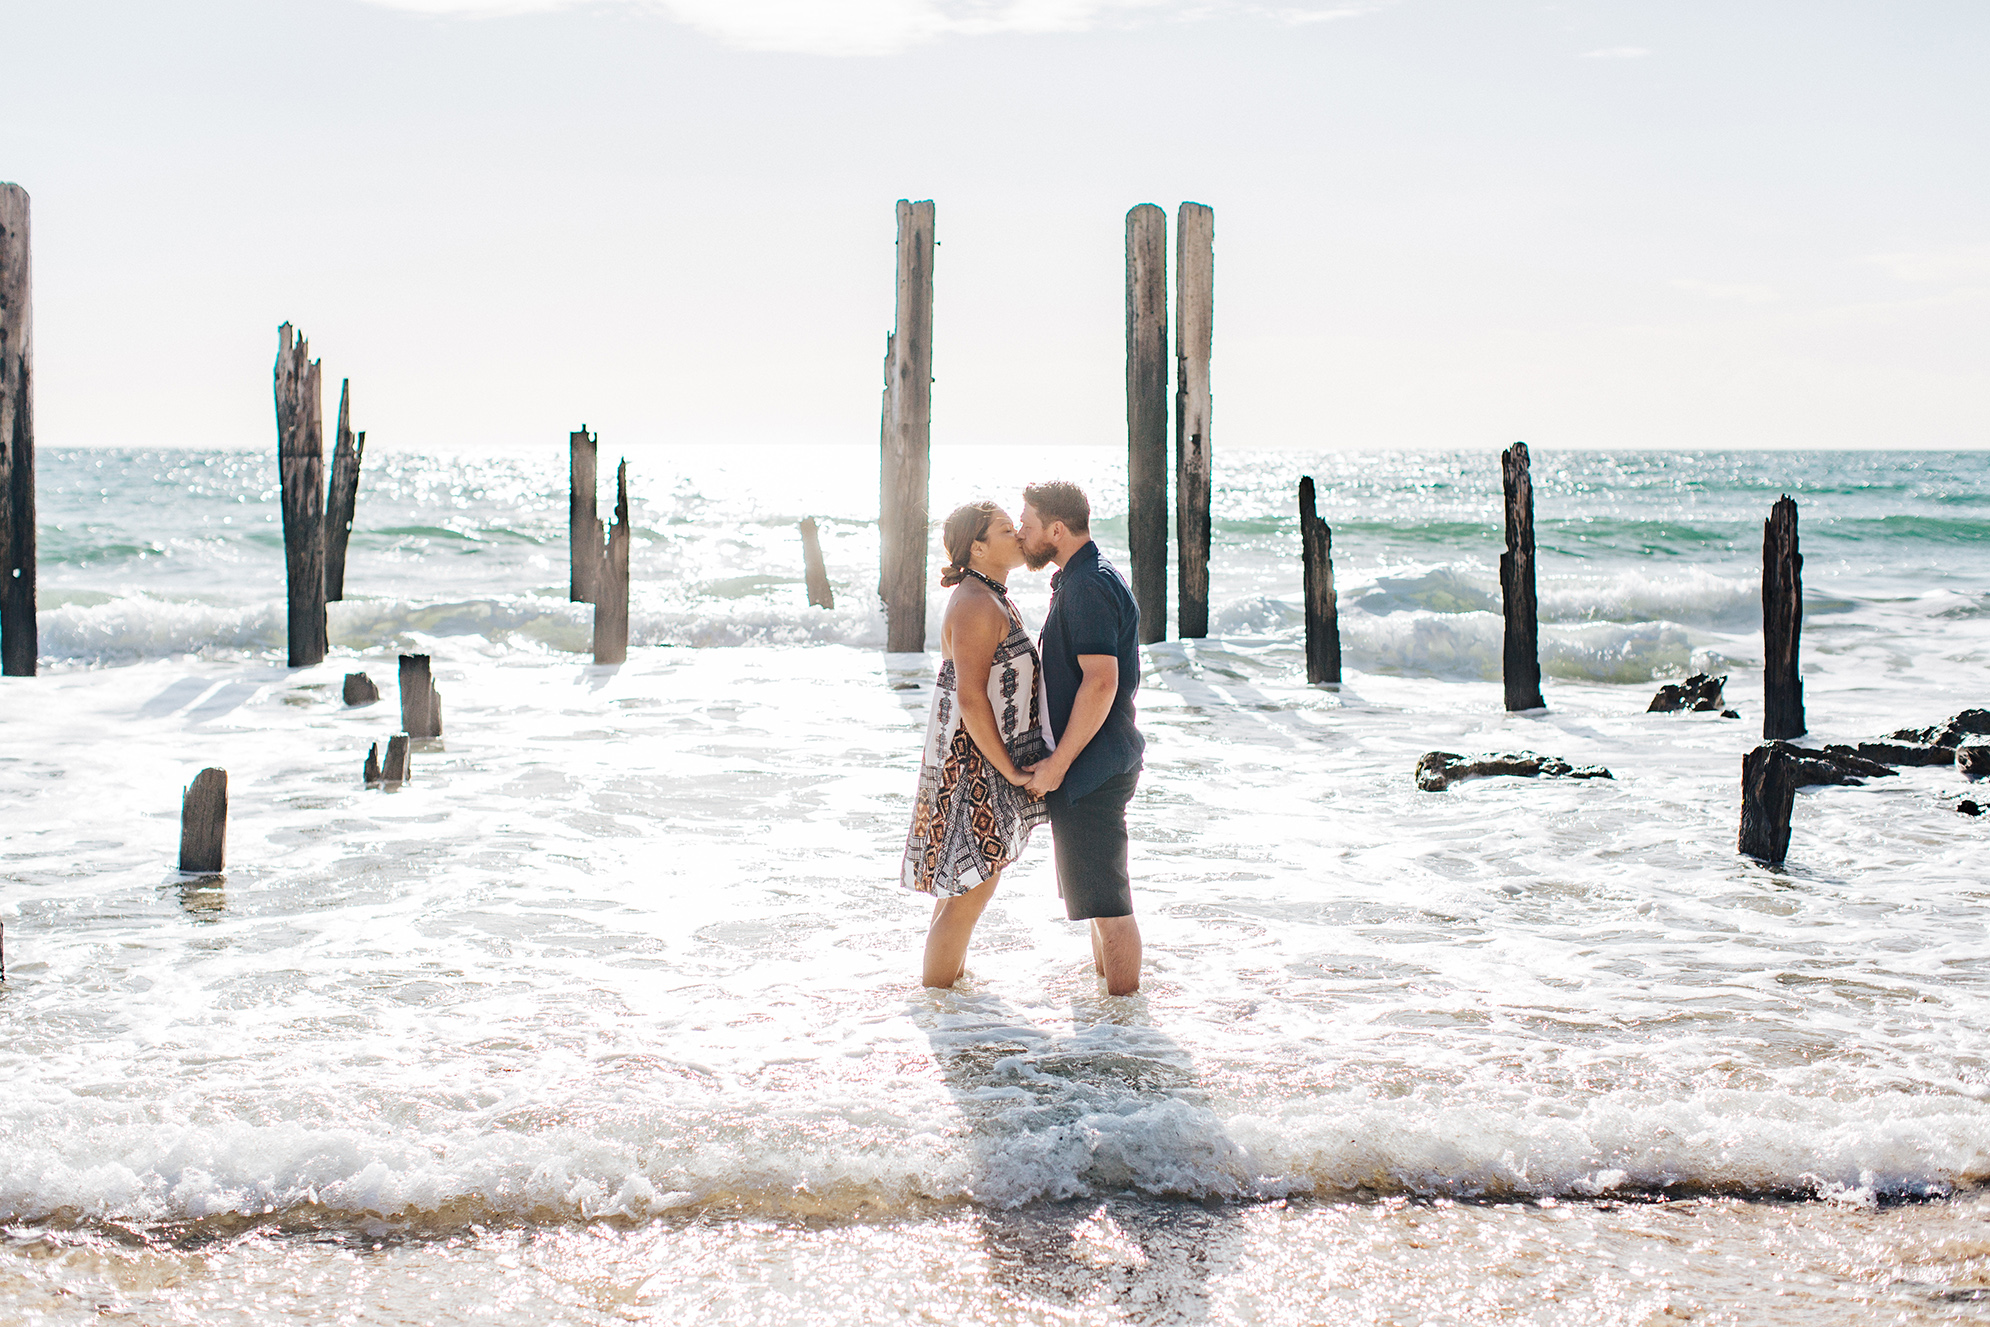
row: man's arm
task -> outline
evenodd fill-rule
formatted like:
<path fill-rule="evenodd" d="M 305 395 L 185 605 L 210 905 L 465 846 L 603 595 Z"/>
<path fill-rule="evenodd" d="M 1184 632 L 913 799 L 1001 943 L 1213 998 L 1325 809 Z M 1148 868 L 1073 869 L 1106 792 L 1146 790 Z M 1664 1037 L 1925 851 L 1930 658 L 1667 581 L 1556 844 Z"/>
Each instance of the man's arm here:
<path fill-rule="evenodd" d="M 1118 658 L 1110 654 L 1082 654 L 1077 657 L 1083 675 L 1069 719 L 1055 751 L 1048 759 L 1031 767 L 1029 781 L 1023 786 L 1032 797 L 1040 797 L 1060 787 L 1072 764 L 1103 725 L 1111 710 L 1118 688 Z"/>

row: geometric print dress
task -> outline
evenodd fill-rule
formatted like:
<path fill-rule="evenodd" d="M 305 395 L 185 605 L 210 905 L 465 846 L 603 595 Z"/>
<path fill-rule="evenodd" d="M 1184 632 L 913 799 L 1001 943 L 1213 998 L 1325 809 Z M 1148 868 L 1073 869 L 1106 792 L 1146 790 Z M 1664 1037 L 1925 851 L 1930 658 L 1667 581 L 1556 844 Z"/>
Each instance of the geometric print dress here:
<path fill-rule="evenodd" d="M 1032 829 L 1048 821 L 1046 806 L 1003 778 L 981 751 L 960 719 L 954 663 L 947 659 L 940 668 L 922 758 L 915 809 L 902 866 L 902 884 L 910 889 L 944 898 L 962 895 L 1021 857 Z M 988 678 L 988 694 L 998 730 L 1012 759 L 1021 768 L 1047 759 L 1055 745 L 1048 728 L 1048 708 L 1039 656 L 1016 608 L 1003 596 L 1012 627 L 994 654 Z"/>

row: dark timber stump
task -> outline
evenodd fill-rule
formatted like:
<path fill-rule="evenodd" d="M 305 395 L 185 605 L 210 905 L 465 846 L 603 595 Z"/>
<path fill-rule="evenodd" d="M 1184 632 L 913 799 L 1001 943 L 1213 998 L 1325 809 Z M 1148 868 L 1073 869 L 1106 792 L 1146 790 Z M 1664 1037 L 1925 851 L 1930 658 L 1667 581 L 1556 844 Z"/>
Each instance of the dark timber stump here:
<path fill-rule="evenodd" d="M 325 596 L 328 601 L 342 601 L 348 542 L 355 514 L 357 486 L 365 438 L 363 430 L 355 435 L 349 425 L 349 379 L 342 381 L 335 442 L 325 520 Z"/>
<path fill-rule="evenodd" d="M 811 605 L 825 609 L 834 609 L 834 600 L 820 544 L 817 524 L 812 517 L 803 519 L 798 525 L 803 545 L 808 600 Z"/>
<path fill-rule="evenodd" d="M 629 510 L 626 486 L 626 459 L 618 464 L 617 481 L 616 522 L 608 534 L 606 556 L 601 565 L 601 573 L 596 589 L 593 643 L 594 662 L 598 665 L 620 664 L 626 661 L 629 635 L 630 551 Z"/>
<path fill-rule="evenodd" d="M 899 200 L 896 205 L 897 225 L 895 326 L 887 341 L 881 435 L 881 594 L 887 618 L 887 651 L 920 652 L 925 649 L 927 568 L 928 564 L 934 233 L 934 203 Z"/>
<path fill-rule="evenodd" d="M 431 657 L 427 655 L 400 655 L 399 660 L 399 684 L 402 726 L 410 737 L 424 739 L 441 737 L 442 732 L 441 706 L 438 693 L 433 684 L 431 669 Z"/>
<path fill-rule="evenodd" d="M 1213 209 L 1199 203 L 1183 202 L 1178 209 L 1176 271 L 1176 518 L 1178 549 L 1178 617 L 1180 638 L 1205 638 L 1208 632 L 1209 594 L 1208 567 L 1211 536 L 1210 369 L 1213 327 Z"/>
<path fill-rule="evenodd" d="M 405 734 L 396 734 L 390 738 L 384 760 L 378 772 L 381 784 L 399 784 L 411 780 L 410 737 Z"/>
<path fill-rule="evenodd" d="M 368 754 L 364 762 L 362 776 L 364 786 L 370 787 L 377 786 L 381 781 L 381 768 L 378 742 L 370 744 Z"/>
<path fill-rule="evenodd" d="M 1543 708 L 1538 657 L 1538 626 L 1532 496 L 1528 449 L 1523 441 L 1502 452 L 1506 548 L 1499 561 L 1504 623 L 1503 672 L 1505 710 L 1522 711 Z"/>
<path fill-rule="evenodd" d="M 1798 514 L 1795 502 L 1786 494 L 1777 501 L 1765 526 L 1762 589 L 1765 654 L 1763 737 L 1767 740 L 1785 739 L 1804 735 L 1806 726 L 1799 662 L 1799 645 L 1802 613 L 1801 558 L 1798 545 Z"/>
<path fill-rule="evenodd" d="M 0 676 L 35 676 L 37 663 L 36 580 L 37 525 L 34 458 L 30 198 L 18 184 L 0 183 Z"/>
<path fill-rule="evenodd" d="M 1342 681 L 1336 598 L 1331 559 L 1331 529 L 1317 514 L 1314 483 L 1310 476 L 1300 479 L 1299 500 L 1303 571 L 1307 674 L 1308 684 L 1338 684 Z"/>
<path fill-rule="evenodd" d="M 319 363 L 308 358 L 308 341 L 286 323 L 279 328 L 279 350 L 273 379 L 279 443 L 279 468 L 287 576 L 289 666 L 295 668 L 322 663 L 327 653 L 324 516 L 325 484 Z"/>
<path fill-rule="evenodd" d="M 1143 644 L 1165 640 L 1167 611 L 1168 493 L 1168 338 L 1165 211 L 1153 204 L 1133 207 L 1126 216 L 1126 379 L 1128 447 L 1128 532 L 1131 585 L 1139 612 L 1139 638 Z"/>
<path fill-rule="evenodd" d="M 570 434 L 570 602 L 594 603 L 601 558 L 603 527 L 597 515 L 597 438 L 583 426 Z"/>
<path fill-rule="evenodd" d="M 199 773 L 184 792 L 179 869 L 185 873 L 214 874 L 224 870 L 227 809 L 227 776 L 224 770 L 209 767 Z"/>
<path fill-rule="evenodd" d="M 360 706 L 377 702 L 379 698 L 378 688 L 366 673 L 345 674 L 342 690 L 342 701 L 348 707 Z"/>
<path fill-rule="evenodd" d="M 1773 746 L 1756 747 L 1744 756 L 1742 772 L 1742 802 L 1737 851 L 1771 865 L 1783 862 L 1789 846 L 1796 779 L 1785 753 Z"/>

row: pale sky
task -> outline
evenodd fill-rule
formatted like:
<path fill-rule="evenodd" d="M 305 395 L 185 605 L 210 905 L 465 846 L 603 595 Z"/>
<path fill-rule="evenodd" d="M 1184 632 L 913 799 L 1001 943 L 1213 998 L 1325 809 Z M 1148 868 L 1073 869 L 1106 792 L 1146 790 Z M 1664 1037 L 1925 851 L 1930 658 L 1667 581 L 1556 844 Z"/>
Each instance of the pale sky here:
<path fill-rule="evenodd" d="M 557 445 L 584 420 L 612 452 L 649 443 L 876 442 L 883 341 L 892 317 L 893 200 L 932 197 L 937 205 L 935 442 L 1123 443 L 1123 214 L 1135 203 L 1198 200 L 1216 209 L 1215 449 L 1264 446 L 1990 446 L 1990 6 L 1968 0 L 1583 0 L 1550 4 L 1481 0 L 848 0 L 0 0 L 0 174 L 34 196 L 38 431 L 42 444 L 273 444 L 270 374 L 279 322 L 295 322 L 326 366 L 328 422 L 345 375 L 373 447 Z"/>

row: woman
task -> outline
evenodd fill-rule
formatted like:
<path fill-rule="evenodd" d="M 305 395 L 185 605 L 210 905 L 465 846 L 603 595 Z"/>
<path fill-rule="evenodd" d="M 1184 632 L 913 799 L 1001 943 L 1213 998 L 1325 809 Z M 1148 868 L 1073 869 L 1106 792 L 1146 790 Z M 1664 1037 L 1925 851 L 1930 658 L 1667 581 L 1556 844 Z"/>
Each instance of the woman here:
<path fill-rule="evenodd" d="M 937 896 L 924 952 L 923 984 L 949 988 L 961 977 L 972 930 L 998 884 L 1002 869 L 1020 857 L 1032 829 L 1046 821 L 1044 803 L 1022 792 L 1031 766 L 1049 757 L 1052 747 L 1037 651 L 1006 591 L 1005 578 L 1024 562 L 1019 536 L 1008 516 L 991 501 L 960 506 L 946 520 L 942 535 L 950 564 L 942 570 L 942 586 L 955 587 L 942 623 L 940 667 L 924 750 L 915 811 L 901 871 L 906 887 Z"/>

